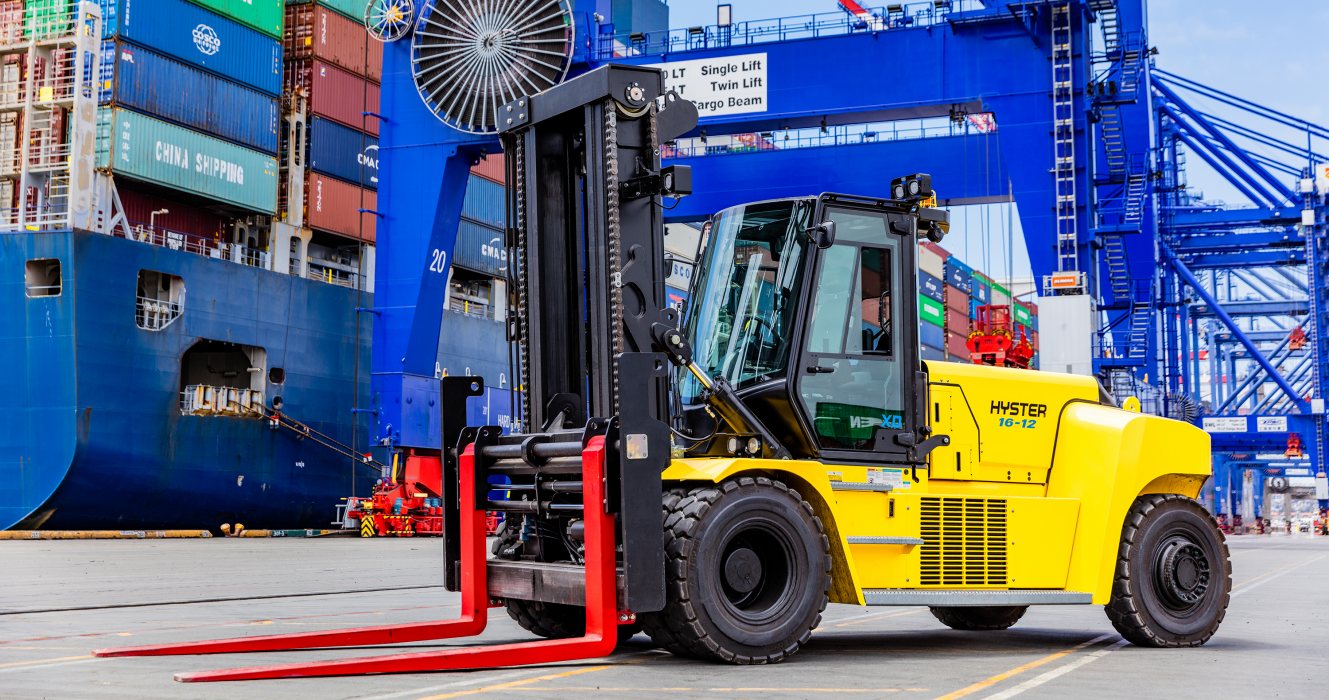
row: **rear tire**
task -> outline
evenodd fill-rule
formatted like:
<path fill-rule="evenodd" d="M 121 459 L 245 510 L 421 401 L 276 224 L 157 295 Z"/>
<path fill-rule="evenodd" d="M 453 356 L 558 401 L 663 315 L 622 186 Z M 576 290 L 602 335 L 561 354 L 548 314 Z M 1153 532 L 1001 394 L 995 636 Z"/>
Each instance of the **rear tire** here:
<path fill-rule="evenodd" d="M 776 663 L 796 653 L 810 638 L 828 602 L 831 564 L 828 540 L 810 504 L 783 483 L 764 477 L 737 477 L 715 485 L 665 491 L 666 608 L 662 611 L 638 615 L 644 630 L 663 648 L 681 656 L 742 664 Z"/>
<path fill-rule="evenodd" d="M 585 635 L 585 619 L 586 611 L 584 607 L 534 601 L 507 599 L 504 604 L 508 615 L 523 628 L 537 635 L 552 639 L 561 639 L 581 637 Z M 617 625 L 618 642 L 624 642 L 641 630 L 640 623 L 636 623 L 629 625 Z"/>
<path fill-rule="evenodd" d="M 1212 516 L 1195 500 L 1175 494 L 1152 494 L 1138 498 L 1127 515 L 1123 529 L 1111 599 L 1106 608 L 1107 615 L 1118 632 L 1134 645 L 1156 647 L 1182 647 L 1202 645 L 1209 640 L 1222 622 L 1230 598 L 1231 572 L 1229 553 L 1222 534 Z"/>
<path fill-rule="evenodd" d="M 585 635 L 585 607 L 508 598 L 504 601 L 507 614 L 523 628 L 539 636 L 554 639 L 577 638 Z M 519 533 L 514 530 L 509 530 L 506 522 L 496 530 L 492 553 L 500 559 L 510 555 L 504 551 L 519 542 Z M 628 625 L 617 625 L 617 631 L 619 643 L 629 639 L 641 630 L 639 622 Z"/>
<path fill-rule="evenodd" d="M 952 629 L 964 631 L 991 631 L 1008 629 L 1024 616 L 1029 606 L 982 606 L 966 607 L 951 606 L 947 607 L 935 606 L 928 609 L 941 622 Z"/>

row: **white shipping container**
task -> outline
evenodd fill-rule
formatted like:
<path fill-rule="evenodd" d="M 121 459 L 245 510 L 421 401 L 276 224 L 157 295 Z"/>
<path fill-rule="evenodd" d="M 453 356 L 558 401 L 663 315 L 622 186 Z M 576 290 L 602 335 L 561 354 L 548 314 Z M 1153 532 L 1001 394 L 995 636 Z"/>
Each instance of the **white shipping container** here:
<path fill-rule="evenodd" d="M 941 256 L 924 245 L 919 245 L 917 249 L 918 251 L 918 265 L 919 269 L 930 274 L 940 280 L 946 279 L 945 272 L 945 259 Z"/>

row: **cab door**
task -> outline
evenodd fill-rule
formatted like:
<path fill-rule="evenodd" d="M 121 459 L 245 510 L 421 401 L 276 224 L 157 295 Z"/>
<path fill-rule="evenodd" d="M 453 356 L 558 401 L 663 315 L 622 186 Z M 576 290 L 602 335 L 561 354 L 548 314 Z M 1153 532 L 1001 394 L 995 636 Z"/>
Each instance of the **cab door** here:
<path fill-rule="evenodd" d="M 906 230 L 904 215 L 876 210 L 827 205 L 821 220 L 836 222 L 835 243 L 817 255 L 807 323 L 796 369 L 798 397 L 824 459 L 903 461 L 916 433 L 913 389 L 918 368 L 916 330 L 910 319 L 916 318 L 916 298 L 912 236 L 892 231 L 891 220 L 897 218 L 897 228 Z"/>

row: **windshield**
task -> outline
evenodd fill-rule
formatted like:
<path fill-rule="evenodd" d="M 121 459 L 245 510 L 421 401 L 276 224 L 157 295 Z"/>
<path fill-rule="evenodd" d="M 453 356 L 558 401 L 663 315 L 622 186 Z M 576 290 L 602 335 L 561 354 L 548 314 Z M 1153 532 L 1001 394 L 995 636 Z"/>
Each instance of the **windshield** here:
<path fill-rule="evenodd" d="M 786 200 L 733 207 L 718 214 L 712 225 L 710 240 L 702 261 L 686 319 L 686 334 L 694 349 L 694 362 L 711 376 L 724 378 L 737 389 L 784 375 L 789 354 L 807 237 L 805 233 L 812 208 L 810 200 Z M 693 403 L 700 389 L 692 376 L 684 375 L 680 388 L 684 402 Z"/>

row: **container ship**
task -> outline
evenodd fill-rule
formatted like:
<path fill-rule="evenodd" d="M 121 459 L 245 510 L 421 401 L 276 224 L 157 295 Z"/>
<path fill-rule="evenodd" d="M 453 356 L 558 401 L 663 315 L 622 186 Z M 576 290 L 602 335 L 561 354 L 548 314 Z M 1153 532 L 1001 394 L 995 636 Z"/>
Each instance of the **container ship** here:
<path fill-rule="evenodd" d="M 116 529 L 217 528 L 225 522 L 252 528 L 327 528 L 344 497 L 367 494 L 379 475 L 345 454 L 371 452 L 369 374 L 372 328 L 373 303 L 374 217 L 378 157 L 375 119 L 382 50 L 362 27 L 363 0 L 305 2 L 205 0 L 0 1 L 0 255 L 4 284 L 0 315 L 9 331 L 0 342 L 10 388 L 0 400 L 0 529 Z M 494 390 L 471 401 L 475 422 L 496 423 L 508 416 L 506 345 L 502 324 L 503 262 L 490 244 L 503 228 L 502 165 L 483 162 L 472 177 L 453 267 L 451 311 L 444 320 L 437 372 L 480 374 Z M 277 410 L 345 448 L 340 453 L 278 426 L 265 416 Z"/>

